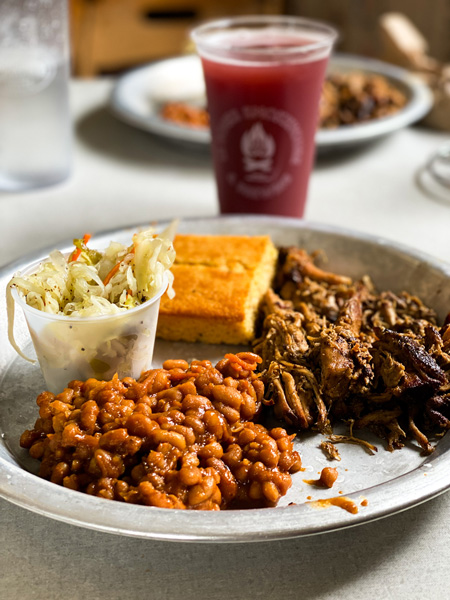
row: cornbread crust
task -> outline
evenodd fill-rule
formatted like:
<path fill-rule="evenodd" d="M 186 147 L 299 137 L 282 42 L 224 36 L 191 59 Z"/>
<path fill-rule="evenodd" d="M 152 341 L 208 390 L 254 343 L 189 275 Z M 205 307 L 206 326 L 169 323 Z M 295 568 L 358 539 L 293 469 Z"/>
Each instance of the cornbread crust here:
<path fill-rule="evenodd" d="M 165 295 L 161 300 L 157 336 L 167 340 L 178 341 L 236 344 L 245 344 L 253 339 L 256 314 L 260 300 L 270 286 L 274 273 L 278 253 L 268 236 L 235 236 L 177 235 L 174 241 L 176 257 L 172 270 L 174 277 L 175 298 L 171 300 Z"/>

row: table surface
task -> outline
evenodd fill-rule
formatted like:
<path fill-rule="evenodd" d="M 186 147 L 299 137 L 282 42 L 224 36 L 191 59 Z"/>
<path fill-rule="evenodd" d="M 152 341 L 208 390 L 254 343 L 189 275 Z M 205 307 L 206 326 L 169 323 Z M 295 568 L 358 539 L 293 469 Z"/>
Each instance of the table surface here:
<path fill-rule="evenodd" d="M 346 597 L 396 599 L 449 598 L 447 569 L 450 559 L 450 531 L 444 526 L 450 513 L 450 493 L 407 511 L 370 524 L 325 535 L 268 543 L 219 545 L 153 542 L 100 533 L 60 523 L 32 513 L 0 499 L 0 597 L 11 600 L 104 598 L 115 600 L 131 596 L 137 600 L 225 598 L 298 598 L 333 599 Z M 113 81 L 105 79 L 71 84 L 71 98 L 74 127 L 74 151 L 73 172 L 67 181 L 51 188 L 20 194 L 0 193 L 0 266 L 20 258 L 26 253 L 79 236 L 86 231 L 93 232 L 171 217 L 216 215 L 218 211 L 211 161 L 207 152 L 188 151 L 119 122 L 109 112 L 107 104 Z M 427 159 L 449 136 L 416 127 L 405 129 L 372 145 L 318 158 L 312 175 L 306 216 L 307 220 L 347 227 L 398 241 L 445 260 L 450 260 L 450 204 L 429 198 L 418 188 L 415 177 Z"/>

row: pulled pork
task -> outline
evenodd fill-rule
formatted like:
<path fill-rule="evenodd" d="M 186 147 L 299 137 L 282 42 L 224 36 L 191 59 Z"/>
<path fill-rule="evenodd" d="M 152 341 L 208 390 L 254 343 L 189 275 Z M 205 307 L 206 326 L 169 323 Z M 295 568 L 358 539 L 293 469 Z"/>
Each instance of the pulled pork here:
<path fill-rule="evenodd" d="M 378 293 L 367 276 L 358 281 L 320 269 L 314 262 L 316 257 L 297 247 L 281 250 L 275 289 L 267 292 L 262 303 L 263 323 L 260 337 L 255 341 L 254 349 L 262 358 L 261 375 L 266 391 L 264 403 L 273 405 L 275 416 L 298 430 L 315 429 L 330 436 L 332 423 L 343 419 L 356 429 L 368 428 L 386 440 L 389 451 L 400 448 L 412 437 L 426 454 L 431 453 L 433 448 L 425 432 L 443 433 L 450 428 L 450 315 L 442 327 L 438 327 L 435 313 L 414 296 L 404 292 L 398 295 L 390 291 Z M 351 435 L 354 444 L 359 439 Z"/>

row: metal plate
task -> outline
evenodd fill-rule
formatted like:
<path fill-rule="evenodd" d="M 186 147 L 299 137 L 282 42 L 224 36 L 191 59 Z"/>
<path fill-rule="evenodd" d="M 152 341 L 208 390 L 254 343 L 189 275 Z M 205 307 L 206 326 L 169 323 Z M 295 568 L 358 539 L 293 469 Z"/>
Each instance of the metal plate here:
<path fill-rule="evenodd" d="M 193 54 L 152 63 L 126 73 L 118 81 L 111 96 L 110 105 L 115 115 L 130 124 L 181 144 L 207 148 L 210 143 L 210 133 L 208 129 L 198 129 L 181 126 L 162 119 L 159 114 L 163 103 L 170 101 L 180 101 L 201 105 L 205 105 L 205 94 L 203 76 L 199 58 Z M 427 114 L 432 104 L 432 96 L 428 87 L 415 76 L 403 69 L 375 60 L 352 55 L 336 54 L 331 57 L 329 72 L 343 73 L 356 70 L 364 73 L 382 75 L 405 94 L 408 100 L 404 108 L 390 116 L 362 124 L 343 126 L 333 129 L 322 129 L 317 132 L 316 143 L 319 152 L 367 142 L 393 132 L 417 121 Z"/>
<path fill-rule="evenodd" d="M 268 540 L 322 533 L 367 522 L 408 508 L 433 497 L 450 487 L 450 435 L 441 438 L 432 456 L 424 458 L 413 443 L 394 453 L 385 450 L 381 441 L 368 435 L 364 437 L 378 446 L 378 452 L 371 457 L 358 446 L 340 446 L 342 461 L 334 464 L 340 475 L 332 490 L 317 490 L 302 481 L 314 477 L 328 463 L 318 447 L 322 435 L 309 433 L 297 437 L 295 444 L 301 454 L 305 470 L 294 475 L 292 487 L 277 508 L 213 512 L 179 511 L 132 505 L 96 498 L 55 485 L 36 477 L 37 465 L 19 445 L 20 433 L 33 425 L 37 416 L 36 397 L 45 387 L 39 369 L 17 357 L 7 342 L 4 289 L 13 272 L 32 261 L 47 256 L 51 248 L 28 256 L 0 272 L 2 296 L 0 332 L 0 366 L 2 377 L 0 384 L 0 496 L 37 513 L 73 524 L 98 530 L 137 537 L 171 540 L 225 542 Z M 420 296 L 444 318 L 450 306 L 450 265 L 385 240 L 326 226 L 310 224 L 292 219 L 249 216 L 184 220 L 179 229 L 184 232 L 230 234 L 270 234 L 277 245 L 297 244 L 310 250 L 323 249 L 329 258 L 326 268 L 355 277 L 369 273 L 379 289 L 406 290 Z M 229 349 L 224 346 L 159 342 L 155 346 L 155 365 L 170 357 L 195 358 L 217 360 Z M 341 492 L 358 504 L 358 514 L 350 514 L 334 506 L 320 510 L 306 500 L 337 496 Z M 129 242 L 134 229 L 123 229 L 93 236 L 92 246 L 103 247 L 111 240 Z M 17 340 L 31 352 L 31 346 L 23 319 L 17 318 Z M 368 506 L 360 506 L 363 498 L 367 498 Z M 70 250 L 69 241 L 61 250 Z"/>

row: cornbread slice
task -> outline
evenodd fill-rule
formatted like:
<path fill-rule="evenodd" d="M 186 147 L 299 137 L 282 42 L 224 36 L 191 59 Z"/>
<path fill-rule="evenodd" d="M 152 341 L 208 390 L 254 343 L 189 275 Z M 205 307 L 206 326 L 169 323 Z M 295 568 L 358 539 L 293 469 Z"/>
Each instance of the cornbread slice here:
<path fill-rule="evenodd" d="M 172 270 L 174 277 L 175 298 L 171 300 L 166 295 L 161 299 L 157 335 L 165 340 L 196 342 L 236 344 L 245 344 L 254 338 L 255 319 L 260 300 L 272 282 L 278 253 L 268 236 L 224 236 L 202 235 L 177 235 L 174 241 L 176 257 Z"/>

